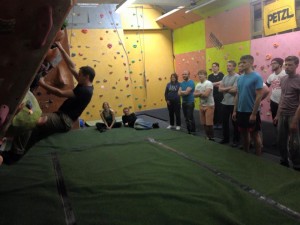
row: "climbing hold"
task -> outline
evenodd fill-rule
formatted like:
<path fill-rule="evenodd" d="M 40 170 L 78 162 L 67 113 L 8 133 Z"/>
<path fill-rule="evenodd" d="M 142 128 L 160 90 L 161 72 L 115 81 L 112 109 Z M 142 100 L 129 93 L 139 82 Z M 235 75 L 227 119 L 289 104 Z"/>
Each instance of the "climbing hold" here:
<path fill-rule="evenodd" d="M 128 98 L 132 95 L 127 95 L 127 99 Z"/>
<path fill-rule="evenodd" d="M 100 40 L 103 40 L 103 37 L 100 37 Z"/>
<path fill-rule="evenodd" d="M 105 79 L 102 81 L 105 83 L 108 81 Z"/>
<path fill-rule="evenodd" d="M 119 99 L 119 97 L 117 96 L 114 98 Z"/>
<path fill-rule="evenodd" d="M 110 75 L 114 73 L 112 71 L 108 73 L 110 74 Z"/>
<path fill-rule="evenodd" d="M 265 67 L 263 65 L 259 68 L 263 71 Z"/>
<path fill-rule="evenodd" d="M 274 48 L 278 48 L 279 46 L 279 44 L 278 43 L 274 43 L 273 46 Z"/>
<path fill-rule="evenodd" d="M 130 61 L 133 63 L 135 63 L 135 60 Z"/>
<path fill-rule="evenodd" d="M 88 32 L 88 30 L 86 29 L 82 29 L 81 31 L 82 33 L 87 34 Z"/>
<path fill-rule="evenodd" d="M 104 85 L 101 85 L 101 88 L 104 89 L 105 88 Z"/>
<path fill-rule="evenodd" d="M 124 105 L 120 104 L 119 103 L 118 107 L 122 107 Z"/>
<path fill-rule="evenodd" d="M 109 67 L 114 67 L 110 64 L 108 64 Z"/>
<path fill-rule="evenodd" d="M 122 64 L 125 66 L 128 64 L 124 63 Z"/>
<path fill-rule="evenodd" d="M 137 45 L 135 44 L 134 43 L 133 48 L 137 48 Z"/>
<path fill-rule="evenodd" d="M 123 90 L 124 89 L 120 89 L 121 93 Z"/>
<path fill-rule="evenodd" d="M 272 55 L 271 54 L 267 54 L 265 58 L 267 59 L 265 60 L 271 60 L 272 59 Z"/>
<path fill-rule="evenodd" d="M 138 104 L 138 108 L 141 109 L 142 107 L 142 105 L 140 104 Z"/>
<path fill-rule="evenodd" d="M 112 48 L 112 44 L 107 44 L 107 46 L 110 50 Z"/>
<path fill-rule="evenodd" d="M 71 53 L 71 57 L 75 57 L 77 55 L 75 53 Z"/>
<path fill-rule="evenodd" d="M 100 15 L 101 20 L 104 16 L 104 14 L 100 14 Z"/>
<path fill-rule="evenodd" d="M 108 29 L 107 31 L 106 29 L 106 33 L 109 33 Z"/>
<path fill-rule="evenodd" d="M 83 56 L 83 54 L 82 53 L 78 53 L 79 56 Z"/>
<path fill-rule="evenodd" d="M 125 76 L 125 77 L 126 82 L 129 78 L 130 77 Z"/>
<path fill-rule="evenodd" d="M 113 85 L 112 89 L 116 89 L 115 85 L 114 87 Z"/>
<path fill-rule="evenodd" d="M 163 79 L 161 78 L 157 78 L 161 81 Z"/>
<path fill-rule="evenodd" d="M 130 85 L 128 84 L 126 85 L 127 89 Z"/>

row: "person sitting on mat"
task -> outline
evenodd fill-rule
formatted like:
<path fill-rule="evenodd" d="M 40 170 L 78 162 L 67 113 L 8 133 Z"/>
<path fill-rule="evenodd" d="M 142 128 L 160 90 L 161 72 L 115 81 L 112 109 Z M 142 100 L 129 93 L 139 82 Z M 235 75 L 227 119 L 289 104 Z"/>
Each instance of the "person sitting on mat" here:
<path fill-rule="evenodd" d="M 100 116 L 103 122 L 101 123 L 96 123 L 96 126 L 99 131 L 104 131 L 104 129 L 111 130 L 109 129 L 115 128 L 119 128 L 123 125 L 122 124 L 121 122 L 116 122 L 115 118 L 115 114 L 114 110 L 110 108 L 110 106 L 108 102 L 104 102 L 102 105 L 103 110 L 102 111 L 100 114 Z"/>
<path fill-rule="evenodd" d="M 159 128 L 159 124 L 157 123 L 152 123 L 136 117 L 135 113 L 130 113 L 130 109 L 127 107 L 126 106 L 123 110 L 124 115 L 122 117 L 122 121 L 124 126 L 127 127 L 135 128 L 137 130 L 146 130 L 154 128 Z"/>

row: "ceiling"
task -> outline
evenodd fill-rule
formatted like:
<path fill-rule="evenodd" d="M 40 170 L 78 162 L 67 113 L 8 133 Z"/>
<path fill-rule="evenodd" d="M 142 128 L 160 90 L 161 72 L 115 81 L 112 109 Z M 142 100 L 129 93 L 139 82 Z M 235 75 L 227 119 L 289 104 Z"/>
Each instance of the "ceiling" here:
<path fill-rule="evenodd" d="M 174 29 L 182 27 L 186 25 L 214 15 L 218 14 L 247 3 L 253 0 L 135 0 L 134 4 L 141 4 L 152 5 L 161 8 L 164 12 L 163 16 L 162 16 L 155 21 L 169 28 Z M 110 4 L 119 4 L 125 1 L 123 0 L 77 0 L 77 3 L 87 3 Z M 180 6 L 184 6 L 184 7 L 171 14 L 167 13 L 174 9 L 176 9 Z M 195 10 L 191 10 L 198 6 L 202 6 Z M 186 12 L 190 10 L 189 14 Z"/>
<path fill-rule="evenodd" d="M 145 4 L 157 6 L 161 8 L 166 12 L 168 12 L 180 6 L 184 6 L 188 8 L 190 8 L 190 7 L 198 2 L 201 3 L 199 2 L 208 1 L 206 0 L 136 0 L 134 4 Z M 109 4 L 118 4 L 124 1 L 122 0 L 77 0 L 77 3 L 90 3 Z M 219 1 L 221 0 L 216 0 Z"/>

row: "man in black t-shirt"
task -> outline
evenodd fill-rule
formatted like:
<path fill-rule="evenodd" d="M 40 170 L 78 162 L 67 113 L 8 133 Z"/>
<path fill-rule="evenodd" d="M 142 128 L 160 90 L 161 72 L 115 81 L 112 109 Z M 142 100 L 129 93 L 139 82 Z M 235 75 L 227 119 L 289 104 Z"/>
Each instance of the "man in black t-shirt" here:
<path fill-rule="evenodd" d="M 10 164 L 20 159 L 31 146 L 41 139 L 58 132 L 67 132 L 72 128 L 74 121 L 76 121 L 89 103 L 93 94 L 93 85 L 92 83 L 95 76 L 95 72 L 94 69 L 88 66 L 81 67 L 77 73 L 75 66 L 68 55 L 59 42 L 55 42 L 70 71 L 79 84 L 74 89 L 62 90 L 45 83 L 44 78 L 40 78 L 39 85 L 50 93 L 59 97 L 67 98 L 59 108 L 57 112 L 47 114 L 42 117 L 43 124 L 39 125 L 32 131 L 27 131 L 18 136 L 15 136 L 12 145 L 12 149 L 9 151 L 0 153 L 0 163 L 3 159 L 3 163 Z"/>
<path fill-rule="evenodd" d="M 135 128 L 137 130 L 146 130 L 154 128 L 159 128 L 159 124 L 158 123 L 154 123 L 146 121 L 140 118 L 137 118 L 135 114 L 136 113 L 130 113 L 130 112 L 129 108 L 125 107 L 123 110 L 124 115 L 122 117 L 122 121 L 124 126 L 127 127 Z"/>
<path fill-rule="evenodd" d="M 219 86 L 224 76 L 224 74 L 223 73 L 219 71 L 219 63 L 215 62 L 212 65 L 212 71 L 213 73 L 208 76 L 208 80 L 212 82 L 213 84 L 213 95 L 215 104 L 214 117 L 214 128 L 217 129 L 221 129 L 222 127 L 222 106 L 221 102 L 223 99 L 223 93 L 221 92 L 219 92 Z"/>

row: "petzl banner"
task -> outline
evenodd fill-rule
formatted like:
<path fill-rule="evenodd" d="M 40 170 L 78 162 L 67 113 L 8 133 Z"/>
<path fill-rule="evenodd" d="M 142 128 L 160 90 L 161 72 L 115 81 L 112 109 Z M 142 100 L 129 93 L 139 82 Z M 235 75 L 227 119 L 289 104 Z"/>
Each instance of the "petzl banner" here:
<path fill-rule="evenodd" d="M 264 7 L 264 32 L 266 36 L 269 35 L 287 30 L 296 28 L 297 26 L 296 22 L 295 5 L 295 0 L 280 0 L 273 3 L 269 4 Z"/>

